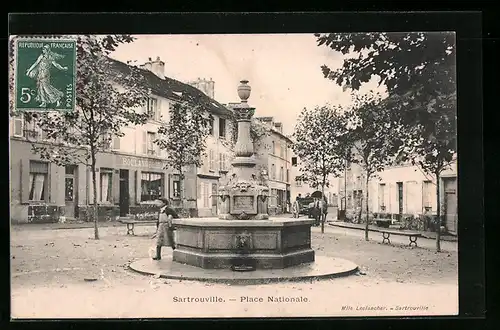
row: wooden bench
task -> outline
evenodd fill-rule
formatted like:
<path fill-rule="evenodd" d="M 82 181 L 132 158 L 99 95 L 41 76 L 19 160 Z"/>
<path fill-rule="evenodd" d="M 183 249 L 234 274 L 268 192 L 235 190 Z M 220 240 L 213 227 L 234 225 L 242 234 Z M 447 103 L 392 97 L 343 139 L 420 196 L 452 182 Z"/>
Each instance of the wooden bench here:
<path fill-rule="evenodd" d="M 408 236 L 410 241 L 409 246 L 413 246 L 417 247 L 417 241 L 418 237 L 422 237 L 421 233 L 415 232 L 405 231 L 389 230 L 377 229 L 373 231 L 376 231 L 382 233 L 383 239 L 382 243 L 386 243 L 391 244 L 390 239 L 390 234 L 404 236 Z"/>
<path fill-rule="evenodd" d="M 135 224 L 156 224 L 157 222 L 157 220 L 137 220 L 128 219 L 124 220 L 118 220 L 122 223 L 123 223 L 127 225 L 127 235 L 135 235 L 134 232 L 134 228 Z"/>

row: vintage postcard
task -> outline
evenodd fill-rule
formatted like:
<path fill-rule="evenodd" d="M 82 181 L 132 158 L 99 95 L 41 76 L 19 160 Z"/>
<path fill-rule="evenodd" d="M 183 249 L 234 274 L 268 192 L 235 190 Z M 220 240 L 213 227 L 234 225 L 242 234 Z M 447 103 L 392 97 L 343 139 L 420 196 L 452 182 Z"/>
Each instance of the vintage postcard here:
<path fill-rule="evenodd" d="M 456 46 L 454 32 L 369 32 L 359 33 L 278 34 L 58 35 L 39 37 L 10 36 L 10 107 L 11 318 L 156 318 L 428 316 L 458 315 L 458 234 Z"/>

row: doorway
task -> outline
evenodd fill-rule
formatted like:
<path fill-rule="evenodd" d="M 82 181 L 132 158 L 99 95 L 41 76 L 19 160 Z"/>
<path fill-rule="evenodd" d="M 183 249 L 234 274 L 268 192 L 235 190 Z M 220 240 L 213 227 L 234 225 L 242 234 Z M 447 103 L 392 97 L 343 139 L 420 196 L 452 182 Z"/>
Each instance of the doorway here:
<path fill-rule="evenodd" d="M 398 198 L 398 209 L 399 221 L 402 217 L 403 211 L 403 204 L 404 200 L 403 191 L 403 182 L 397 182 Z"/>
<path fill-rule="evenodd" d="M 65 168 L 65 216 L 69 218 L 75 218 L 77 211 L 77 193 L 78 191 L 76 174 L 77 165 L 66 165 Z"/>
<path fill-rule="evenodd" d="M 211 212 L 213 216 L 217 215 L 217 200 L 218 194 L 217 189 L 217 185 L 216 183 L 212 183 L 211 186 L 211 191 L 212 189 L 211 196 L 212 204 L 211 208 Z"/>
<path fill-rule="evenodd" d="M 445 224 L 447 231 L 453 234 L 457 234 L 457 195 L 456 191 L 457 185 L 457 181 L 456 176 L 452 178 L 443 178 L 444 198 L 444 206 Z"/>
<path fill-rule="evenodd" d="M 129 171 L 127 170 L 120 169 L 120 175 L 119 173 L 120 179 L 119 190 L 120 190 L 119 194 L 119 198 L 120 216 L 123 217 L 129 214 L 129 205 L 130 207 L 129 199 L 130 201 L 129 192 Z"/>

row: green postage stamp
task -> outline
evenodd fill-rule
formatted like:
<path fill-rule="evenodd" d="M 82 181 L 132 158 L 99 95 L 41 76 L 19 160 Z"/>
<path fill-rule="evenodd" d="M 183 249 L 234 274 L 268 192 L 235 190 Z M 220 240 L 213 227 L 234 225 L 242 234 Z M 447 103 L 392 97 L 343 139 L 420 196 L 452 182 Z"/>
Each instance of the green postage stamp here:
<path fill-rule="evenodd" d="M 17 111 L 62 111 L 69 112 L 75 110 L 76 92 L 76 40 L 49 37 L 45 38 L 15 38 L 15 98 L 15 106 Z"/>

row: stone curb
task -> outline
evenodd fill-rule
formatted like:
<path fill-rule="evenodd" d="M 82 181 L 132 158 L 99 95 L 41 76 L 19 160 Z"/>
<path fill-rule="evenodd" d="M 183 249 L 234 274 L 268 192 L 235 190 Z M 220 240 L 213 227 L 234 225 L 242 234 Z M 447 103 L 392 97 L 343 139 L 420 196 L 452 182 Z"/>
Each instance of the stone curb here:
<path fill-rule="evenodd" d="M 271 276 L 267 277 L 243 278 L 243 277 L 245 273 L 240 273 L 242 278 L 216 278 L 207 276 L 203 278 L 202 274 L 205 270 L 200 268 L 199 271 L 201 276 L 193 276 L 189 275 L 187 276 L 174 274 L 156 273 L 151 271 L 143 270 L 138 267 L 134 267 L 133 265 L 142 260 L 137 261 L 132 263 L 128 266 L 130 270 L 143 275 L 152 276 L 159 276 L 159 278 L 167 279 L 213 283 L 244 285 L 252 285 L 278 283 L 299 282 L 311 281 L 344 277 L 353 275 L 359 272 L 359 267 L 351 262 L 353 267 L 349 269 L 336 272 L 327 272 L 319 274 L 315 274 L 307 275 L 308 274 L 286 277 L 273 277 Z M 231 273 L 231 271 L 227 269 L 227 274 Z M 343 261 L 345 259 L 336 258 L 337 259 Z M 255 272 L 248 272 L 249 275 Z M 263 272 L 263 270 L 259 270 L 258 272 Z"/>

